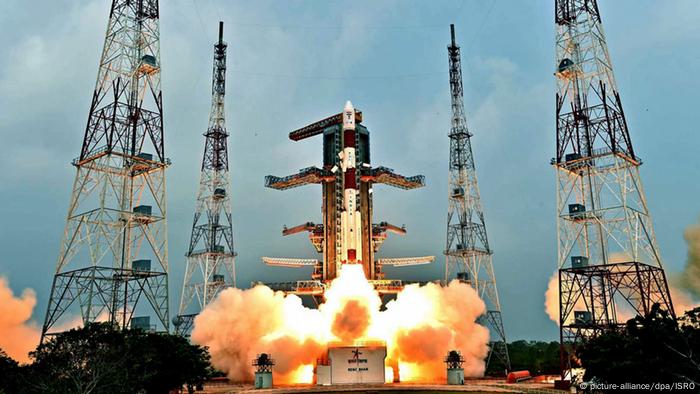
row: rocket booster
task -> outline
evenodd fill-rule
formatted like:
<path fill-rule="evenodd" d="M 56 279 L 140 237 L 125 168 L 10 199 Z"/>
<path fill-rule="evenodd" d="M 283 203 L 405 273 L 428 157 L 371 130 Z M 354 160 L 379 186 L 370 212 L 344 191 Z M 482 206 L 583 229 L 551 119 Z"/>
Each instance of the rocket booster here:
<path fill-rule="evenodd" d="M 350 101 L 347 101 L 343 111 L 343 148 L 339 155 L 341 161 L 340 165 L 343 175 L 343 204 L 341 212 L 342 244 L 342 255 L 340 259 L 342 263 L 351 263 L 349 264 L 361 263 L 362 250 L 361 233 L 361 216 L 359 211 L 358 198 L 359 192 L 357 183 L 356 168 L 356 136 L 355 111 Z"/>

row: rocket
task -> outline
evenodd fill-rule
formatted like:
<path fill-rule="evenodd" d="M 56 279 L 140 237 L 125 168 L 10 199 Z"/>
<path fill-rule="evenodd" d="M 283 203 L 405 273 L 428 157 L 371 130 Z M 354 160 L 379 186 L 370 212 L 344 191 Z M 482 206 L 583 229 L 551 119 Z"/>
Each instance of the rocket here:
<path fill-rule="evenodd" d="M 343 183 L 343 205 L 341 210 L 342 248 L 342 255 L 338 257 L 342 263 L 352 264 L 361 263 L 362 254 L 361 225 L 361 215 L 359 210 L 358 197 L 359 193 L 356 172 L 356 137 L 355 110 L 350 101 L 347 101 L 343 110 L 343 123 L 342 127 L 343 131 L 343 149 L 339 154 Z"/>

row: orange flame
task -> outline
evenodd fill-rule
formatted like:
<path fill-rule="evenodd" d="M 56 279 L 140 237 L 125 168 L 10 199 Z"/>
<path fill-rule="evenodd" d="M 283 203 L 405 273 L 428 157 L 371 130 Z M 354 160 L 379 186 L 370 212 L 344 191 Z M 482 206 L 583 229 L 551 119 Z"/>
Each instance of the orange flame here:
<path fill-rule="evenodd" d="M 260 352 L 271 353 L 276 363 L 274 369 L 276 382 L 289 383 L 310 383 L 313 379 L 313 367 L 318 359 L 324 356 L 328 343 L 354 344 L 358 342 L 383 341 L 387 347 L 387 365 L 397 365 L 401 381 L 438 381 L 446 379 L 442 358 L 451 349 L 460 349 L 466 360 L 464 373 L 468 376 L 481 376 L 484 371 L 484 359 L 488 352 L 488 330 L 475 321 L 485 310 L 485 304 L 469 285 L 455 281 L 444 287 L 434 284 L 423 286 L 409 285 L 381 312 L 382 301 L 372 284 L 366 280 L 361 265 L 345 265 L 325 293 L 325 302 L 316 309 L 305 308 L 300 297 L 276 292 L 262 285 L 248 290 L 227 289 L 196 318 L 192 338 L 194 342 L 209 347 L 214 366 L 226 372 L 232 381 L 252 380 L 251 360 Z"/>
<path fill-rule="evenodd" d="M 14 296 L 6 278 L 0 276 L 0 349 L 3 349 L 8 355 L 20 362 L 29 362 L 29 352 L 35 349 L 39 342 L 40 334 L 40 330 L 34 323 L 30 321 L 32 311 L 36 303 L 36 297 L 34 291 L 30 289 L 25 289 L 20 297 Z"/>

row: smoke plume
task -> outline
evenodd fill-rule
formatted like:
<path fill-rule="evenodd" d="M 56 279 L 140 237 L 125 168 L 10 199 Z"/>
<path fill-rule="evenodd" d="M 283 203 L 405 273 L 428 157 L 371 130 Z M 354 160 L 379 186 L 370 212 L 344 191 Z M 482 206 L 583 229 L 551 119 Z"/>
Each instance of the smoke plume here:
<path fill-rule="evenodd" d="M 688 311 L 698 307 L 698 299 L 700 299 L 700 224 L 694 224 L 687 227 L 684 233 L 684 237 L 688 247 L 686 265 L 681 273 L 673 275 L 668 275 L 669 284 L 672 301 L 677 317 Z"/>
<path fill-rule="evenodd" d="M 358 300 L 352 300 L 347 302 L 342 310 L 336 312 L 332 325 L 331 330 L 334 335 L 339 338 L 342 342 L 351 343 L 354 339 L 363 337 L 366 332 L 369 325 L 371 316 L 367 307 Z"/>
<path fill-rule="evenodd" d="M 700 224 L 693 224 L 686 228 L 684 233 L 684 237 L 688 246 L 688 254 L 686 264 L 681 276 L 676 279 L 675 281 L 680 288 L 690 293 L 696 298 L 700 298 Z"/>
<path fill-rule="evenodd" d="M 20 297 L 15 297 L 5 277 L 0 277 L 0 349 L 3 349 L 7 355 L 20 362 L 24 363 L 29 362 L 29 352 L 34 350 L 39 343 L 40 335 L 40 330 L 34 323 L 30 322 L 33 309 L 36 304 L 36 297 L 34 291 L 30 289 L 25 289 Z"/>
<path fill-rule="evenodd" d="M 545 293 L 545 311 L 549 318 L 559 326 L 559 297 L 559 278 L 558 271 L 555 271 L 552 275 L 549 280 L 547 289 Z M 574 310 L 586 310 L 585 302 L 581 299 L 578 299 L 575 304 Z M 566 323 L 571 323 L 573 320 L 573 314 L 570 314 Z"/>
<path fill-rule="evenodd" d="M 558 273 L 556 270 L 553 275 L 550 277 L 545 295 L 545 311 L 550 319 L 559 325 L 559 282 Z"/>
<path fill-rule="evenodd" d="M 196 318 L 192 338 L 193 342 L 209 347 L 213 365 L 222 370 L 234 381 L 251 381 L 253 376 L 251 362 L 258 353 L 270 353 L 275 360 L 274 372 L 276 381 L 291 383 L 310 383 L 313 375 L 309 374 L 318 358 L 322 357 L 329 343 L 349 345 L 366 341 L 385 341 L 388 353 L 386 365 L 398 365 L 401 381 L 439 381 L 445 379 L 445 368 L 441 358 L 451 349 L 460 349 L 465 359 L 465 375 L 480 376 L 484 371 L 484 359 L 488 352 L 489 331 L 475 321 L 485 310 L 485 304 L 469 285 L 455 281 L 444 287 L 434 284 L 423 286 L 409 285 L 380 312 L 381 300 L 371 284 L 365 278 L 361 266 L 343 266 L 340 275 L 325 292 L 325 301 L 317 310 L 304 307 L 299 297 L 276 292 L 262 285 L 246 290 L 232 288 L 224 291 Z"/>
<path fill-rule="evenodd" d="M 676 315 L 680 317 L 684 313 L 697 307 L 698 303 L 694 300 L 692 295 L 681 288 L 675 285 L 676 280 L 671 280 L 670 287 L 670 293 Z"/>

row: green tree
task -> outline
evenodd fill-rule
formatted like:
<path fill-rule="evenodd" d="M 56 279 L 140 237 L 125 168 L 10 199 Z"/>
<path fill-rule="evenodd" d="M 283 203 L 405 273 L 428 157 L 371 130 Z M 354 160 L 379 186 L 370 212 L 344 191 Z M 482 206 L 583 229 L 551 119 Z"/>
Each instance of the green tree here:
<path fill-rule="evenodd" d="M 48 393 L 121 393 L 133 392 L 129 383 L 126 367 L 128 354 L 124 352 L 125 346 L 125 337 L 121 332 L 114 330 L 107 324 L 89 324 L 83 328 L 74 329 L 53 337 L 31 354 L 36 360 L 29 368 L 30 380 L 30 386 L 38 391 Z"/>
<path fill-rule="evenodd" d="M 508 348 L 512 370 L 529 370 L 532 375 L 551 374 L 555 374 L 559 373 L 559 343 L 555 341 L 551 342 L 518 340 L 508 344 Z M 497 372 L 503 373 L 501 371 L 492 371 Z"/>
<path fill-rule="evenodd" d="M 104 323 L 92 323 L 83 328 L 75 329 L 58 335 L 44 344 L 33 354 L 35 361 L 26 371 L 28 386 L 24 392 L 59 393 L 166 393 L 183 385 L 193 386 L 201 382 L 207 377 L 209 365 L 209 356 L 204 348 L 191 344 L 180 336 L 134 330 L 119 331 Z"/>
<path fill-rule="evenodd" d="M 149 393 L 164 393 L 176 387 L 180 387 L 185 384 L 191 387 L 201 383 L 209 375 L 209 354 L 205 349 L 199 346 L 190 344 L 185 338 L 175 335 L 165 335 L 134 330 L 127 332 L 127 341 L 129 348 L 129 353 L 135 355 L 131 360 L 129 368 L 130 373 L 140 377 L 141 384 L 139 388 Z"/>
<path fill-rule="evenodd" d="M 700 383 L 700 328 L 683 322 L 688 321 L 698 321 L 698 312 L 691 311 L 679 320 L 681 325 L 666 311 L 661 309 L 658 305 L 654 305 L 648 315 L 636 317 L 628 321 L 623 329 L 612 329 L 588 341 L 577 349 L 577 355 L 586 371 L 584 377 L 585 381 L 595 380 L 611 383 L 633 382 L 638 383 L 666 383 L 689 382 Z"/>
<path fill-rule="evenodd" d="M 21 368 L 15 360 L 11 358 L 0 348 L 0 394 L 20 392 Z"/>

